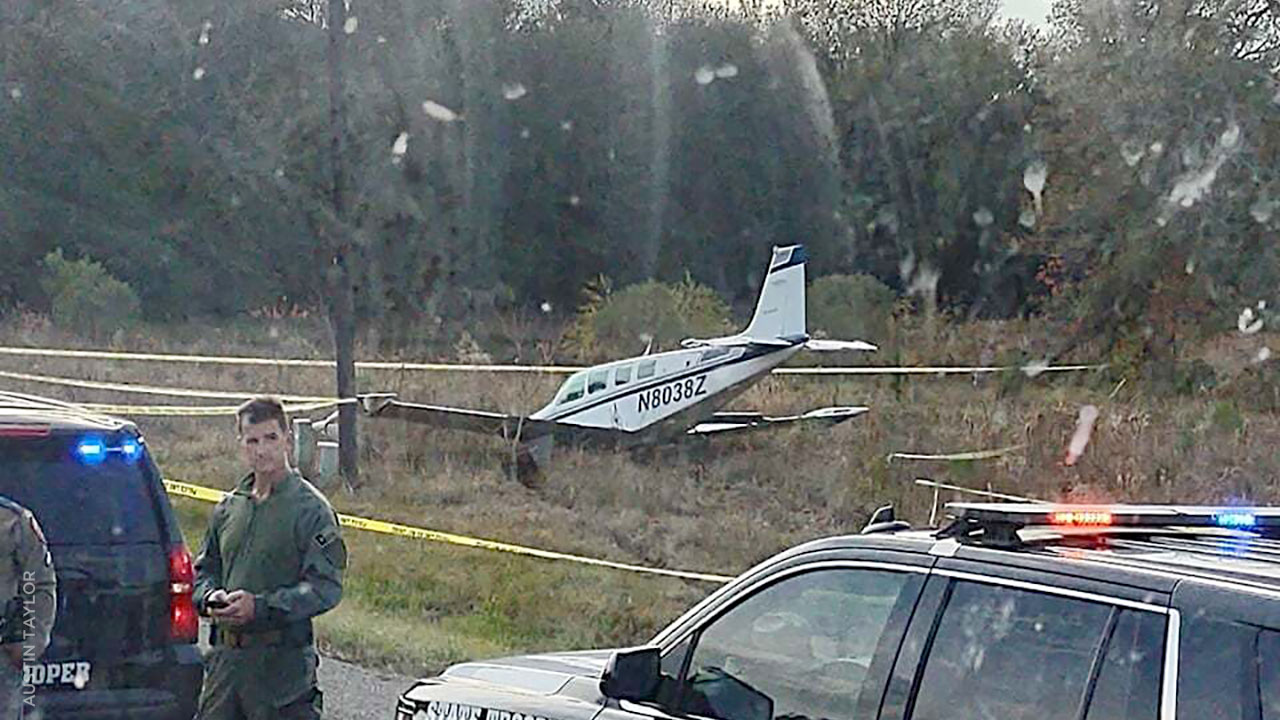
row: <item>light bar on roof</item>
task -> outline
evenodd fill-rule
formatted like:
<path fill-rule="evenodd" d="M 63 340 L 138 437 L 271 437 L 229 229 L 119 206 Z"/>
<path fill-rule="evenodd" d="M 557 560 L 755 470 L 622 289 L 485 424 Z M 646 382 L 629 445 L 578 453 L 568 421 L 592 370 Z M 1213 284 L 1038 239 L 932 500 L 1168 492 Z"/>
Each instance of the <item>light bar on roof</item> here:
<path fill-rule="evenodd" d="M 999 526 L 1005 528 L 1041 527 L 1104 528 L 1184 528 L 1215 527 L 1242 530 L 1280 532 L 1280 507 L 1266 507 L 1139 505 L 1086 505 L 1002 503 L 950 503 L 946 505 L 947 513 L 971 527 Z"/>

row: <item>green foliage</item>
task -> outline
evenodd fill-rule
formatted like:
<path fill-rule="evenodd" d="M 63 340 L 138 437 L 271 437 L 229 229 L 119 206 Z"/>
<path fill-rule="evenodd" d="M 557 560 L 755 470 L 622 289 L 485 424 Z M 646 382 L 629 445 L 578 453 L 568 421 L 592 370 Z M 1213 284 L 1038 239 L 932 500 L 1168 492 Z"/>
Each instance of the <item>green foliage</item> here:
<path fill-rule="evenodd" d="M 114 277 L 99 263 L 88 258 L 68 260 L 59 248 L 44 257 L 41 284 L 50 301 L 51 315 L 56 325 L 100 339 L 120 328 L 135 322 L 139 318 L 140 305 L 138 296 L 128 284 Z"/>
<path fill-rule="evenodd" d="M 807 293 L 807 318 L 810 331 L 822 331 L 829 337 L 840 339 L 862 339 L 879 344 L 885 341 L 897 296 L 893 290 L 872 276 L 862 274 L 858 275 L 834 275 L 821 278 L 813 282 Z"/>
<path fill-rule="evenodd" d="M 652 281 L 635 284 L 614 293 L 607 278 L 600 278 L 586 289 L 587 300 L 578 313 L 566 337 L 566 347 L 581 360 L 587 362 L 636 354 L 652 341 L 654 349 L 669 348 L 683 339 L 691 337 L 712 337 L 725 334 L 730 328 L 728 306 L 714 291 L 687 278 L 675 285 Z"/>

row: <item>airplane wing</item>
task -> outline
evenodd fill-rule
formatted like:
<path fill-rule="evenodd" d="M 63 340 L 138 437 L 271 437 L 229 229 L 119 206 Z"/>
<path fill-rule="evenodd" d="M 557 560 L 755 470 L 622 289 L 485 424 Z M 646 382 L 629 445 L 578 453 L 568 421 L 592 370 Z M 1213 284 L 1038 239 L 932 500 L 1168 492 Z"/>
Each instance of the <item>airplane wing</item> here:
<path fill-rule="evenodd" d="M 817 409 L 800 415 L 788 416 L 766 416 L 760 413 L 742 412 L 716 412 L 711 418 L 689 429 L 686 434 L 693 436 L 708 436 L 726 433 L 769 428 L 796 423 L 815 423 L 827 426 L 835 425 L 869 412 L 869 408 L 864 406 L 841 406 Z"/>
<path fill-rule="evenodd" d="M 367 416 L 398 419 L 444 429 L 459 430 L 494 435 L 513 440 L 517 435 L 524 439 L 532 439 L 550 433 L 555 423 L 533 420 L 517 415 L 444 406 L 402 402 L 389 395 L 369 395 L 360 397 L 360 406 Z"/>

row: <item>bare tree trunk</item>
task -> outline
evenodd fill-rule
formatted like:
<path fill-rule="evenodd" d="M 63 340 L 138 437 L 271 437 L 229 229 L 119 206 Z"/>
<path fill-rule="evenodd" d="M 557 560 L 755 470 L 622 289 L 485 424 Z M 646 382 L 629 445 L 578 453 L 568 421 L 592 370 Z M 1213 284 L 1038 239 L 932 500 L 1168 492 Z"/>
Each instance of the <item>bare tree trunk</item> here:
<path fill-rule="evenodd" d="M 333 266 L 325 269 L 330 284 L 329 317 L 334 339 L 337 373 L 337 394 L 340 399 L 354 398 L 357 392 L 354 362 L 355 321 L 354 292 L 349 264 L 351 260 L 352 245 L 346 221 L 344 166 L 342 162 L 345 131 L 345 103 L 343 91 L 343 52 L 346 18 L 345 0 L 328 0 L 329 39 L 327 56 L 329 77 L 332 184 L 332 204 L 337 223 L 335 230 L 343 236 L 324 239 L 331 243 Z M 339 469 L 346 487 L 353 490 L 359 487 L 357 430 L 356 421 L 358 409 L 354 403 L 348 402 L 339 406 Z"/>

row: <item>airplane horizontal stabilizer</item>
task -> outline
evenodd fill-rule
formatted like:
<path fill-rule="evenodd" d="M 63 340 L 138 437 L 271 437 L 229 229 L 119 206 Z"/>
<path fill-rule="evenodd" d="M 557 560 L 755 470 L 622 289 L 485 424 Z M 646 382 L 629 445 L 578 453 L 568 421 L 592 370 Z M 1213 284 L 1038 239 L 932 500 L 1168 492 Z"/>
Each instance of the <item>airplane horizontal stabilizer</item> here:
<path fill-rule="evenodd" d="M 851 341 L 816 339 L 806 341 L 805 346 L 808 350 L 821 352 L 842 351 L 867 351 L 874 352 L 879 349 L 876 345 L 862 341 Z"/>
<path fill-rule="evenodd" d="M 800 415 L 788 416 L 766 416 L 760 413 L 740 412 L 722 412 L 714 414 L 710 419 L 689 429 L 686 434 L 697 436 L 707 436 L 731 432 L 769 428 L 801 422 L 821 422 L 827 426 L 838 424 L 868 412 L 870 408 L 863 406 L 839 406 L 818 409 Z"/>

